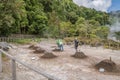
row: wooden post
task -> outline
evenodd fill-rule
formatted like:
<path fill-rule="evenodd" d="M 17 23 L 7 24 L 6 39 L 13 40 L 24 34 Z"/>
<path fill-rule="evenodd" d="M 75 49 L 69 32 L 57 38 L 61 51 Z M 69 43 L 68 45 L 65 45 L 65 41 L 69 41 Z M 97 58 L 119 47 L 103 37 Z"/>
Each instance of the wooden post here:
<path fill-rule="evenodd" d="M 96 50 L 98 46 L 98 45 L 97 41 L 95 44 Z"/>
<path fill-rule="evenodd" d="M 12 75 L 12 80 L 16 80 L 16 63 L 14 59 L 13 58 L 11 63 Z"/>
<path fill-rule="evenodd" d="M 111 57 L 110 56 L 110 61 L 112 61 Z"/>
<path fill-rule="evenodd" d="M 2 52 L 0 52 L 0 72 L 2 72 Z"/>
<path fill-rule="evenodd" d="M 33 71 L 38 73 L 39 74 L 43 75 L 45 77 L 49 80 L 61 80 L 57 78 L 48 74 L 43 70 L 42 69 L 40 70 L 31 66 L 27 64 L 22 62 L 9 54 L 6 52 L 0 49 L 0 53 L 1 52 L 7 56 L 11 59 L 11 66 L 12 76 L 12 80 L 16 80 L 16 62 L 17 62 L 30 69 L 30 70 L 34 70 Z"/>

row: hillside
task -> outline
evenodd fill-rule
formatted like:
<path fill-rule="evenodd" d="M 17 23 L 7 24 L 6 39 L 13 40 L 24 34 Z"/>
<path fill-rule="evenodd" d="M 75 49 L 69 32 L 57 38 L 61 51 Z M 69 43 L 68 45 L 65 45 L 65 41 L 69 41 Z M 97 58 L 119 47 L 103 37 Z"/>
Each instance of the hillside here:
<path fill-rule="evenodd" d="M 47 0 L 11 0 L 9 1 L 0 1 L 0 10 L 2 14 L 0 14 L 0 35 L 3 36 L 7 36 L 14 33 L 15 34 L 34 34 L 39 35 L 42 37 L 67 37 L 78 36 L 82 37 L 85 36 L 89 38 L 93 37 L 102 38 L 106 38 L 108 34 L 109 30 L 108 28 L 103 25 L 109 24 L 109 16 L 107 13 L 103 12 L 97 11 L 93 9 L 86 8 L 81 6 L 82 7 L 77 6 L 72 0 L 51 0 L 53 1 Z"/>

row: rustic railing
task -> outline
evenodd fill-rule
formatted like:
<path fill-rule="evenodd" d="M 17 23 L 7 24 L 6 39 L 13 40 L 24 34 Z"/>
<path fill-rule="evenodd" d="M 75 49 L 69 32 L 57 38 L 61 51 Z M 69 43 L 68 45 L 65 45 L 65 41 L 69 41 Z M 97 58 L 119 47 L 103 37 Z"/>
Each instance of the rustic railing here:
<path fill-rule="evenodd" d="M 39 38 L 39 36 L 33 35 L 12 35 L 14 36 L 4 37 L 0 37 L 0 42 L 14 42 L 15 40 L 22 39 L 28 39 Z"/>
<path fill-rule="evenodd" d="M 4 54 L 11 59 L 11 63 L 12 67 L 11 65 L 12 76 L 12 80 L 17 80 L 16 75 L 16 62 L 17 62 L 30 69 L 31 70 L 32 70 L 37 73 L 44 76 L 45 77 L 49 80 L 61 80 L 49 74 L 46 74 L 48 73 L 42 70 L 39 69 L 41 68 L 38 69 L 31 66 L 25 63 L 24 63 L 18 59 L 12 56 L 6 52 L 0 49 L 0 72 L 2 72 L 3 71 L 2 66 L 2 54 Z"/>

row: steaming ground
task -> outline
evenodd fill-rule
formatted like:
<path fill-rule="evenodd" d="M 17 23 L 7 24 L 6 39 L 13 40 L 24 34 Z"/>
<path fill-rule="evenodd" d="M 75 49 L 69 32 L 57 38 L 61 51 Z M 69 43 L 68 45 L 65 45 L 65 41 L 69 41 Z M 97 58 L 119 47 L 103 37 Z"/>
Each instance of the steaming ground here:
<path fill-rule="evenodd" d="M 84 59 L 78 59 L 71 57 L 75 52 L 73 45 L 64 45 L 65 52 L 52 52 L 59 57 L 52 59 L 44 59 L 39 57 L 43 55 L 44 54 L 35 54 L 34 55 L 33 50 L 28 49 L 29 45 L 17 45 L 17 48 L 13 50 L 10 50 L 10 53 L 18 59 L 26 63 L 39 69 L 41 69 L 41 68 L 49 74 L 50 74 L 61 79 L 62 80 L 120 80 L 120 73 L 109 73 L 107 72 L 101 73 L 96 70 L 95 70 L 93 66 L 97 63 L 104 59 L 109 59 L 109 57 L 112 57 L 112 60 L 117 64 L 119 64 L 120 58 L 120 51 L 113 51 L 108 49 L 104 49 L 101 47 L 95 48 L 97 47 L 81 46 L 78 48 L 88 56 L 88 58 Z M 46 78 L 26 68 L 19 64 L 17 64 L 17 80 L 47 80 Z M 42 43 L 36 44 L 50 51 L 54 49 L 54 47 L 52 47 L 57 45 L 53 42 L 45 41 L 40 42 Z M 0 74 L 0 80 L 11 80 L 10 74 L 6 72 L 8 72 L 9 67 L 6 67 L 10 64 L 5 64 L 4 66 L 5 70 L 8 70 L 8 71 L 4 72 L 4 74 Z"/>

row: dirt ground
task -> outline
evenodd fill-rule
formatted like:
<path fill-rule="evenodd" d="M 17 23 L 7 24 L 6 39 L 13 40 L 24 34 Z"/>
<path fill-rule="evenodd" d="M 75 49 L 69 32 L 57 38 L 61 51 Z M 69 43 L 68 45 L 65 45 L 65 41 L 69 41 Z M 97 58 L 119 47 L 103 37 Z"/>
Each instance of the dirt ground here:
<path fill-rule="evenodd" d="M 27 48 L 31 45 L 16 45 L 16 48 L 9 51 L 11 55 L 15 56 L 15 57 L 23 62 L 24 62 L 30 65 L 39 69 L 42 69 L 47 72 L 47 73 L 52 75 L 62 80 L 120 80 L 120 73 L 118 72 L 100 72 L 94 68 L 94 64 L 95 65 L 101 61 L 105 59 L 109 59 L 111 56 L 112 61 L 114 61 L 118 66 L 120 63 L 120 51 L 112 50 L 108 49 L 104 49 L 101 47 L 90 47 L 86 45 L 82 46 L 79 46 L 79 50 L 83 52 L 84 52 L 84 54 L 88 56 L 88 57 L 84 59 L 80 59 L 72 57 L 70 56 L 74 54 L 75 54 L 75 50 L 73 45 L 64 45 L 64 51 L 62 52 L 52 52 L 58 57 L 51 59 L 45 59 L 40 57 L 44 54 L 37 54 L 33 53 L 34 50 Z M 28 69 L 17 63 L 17 80 L 47 80 L 46 78 Z M 52 51 L 56 45 L 54 42 L 47 41 L 43 41 L 37 44 L 37 45 L 45 49 L 45 50 Z M 7 77 L 5 73 L 4 74 L 0 74 L 0 80 L 11 80 L 11 74 L 7 75 Z"/>

